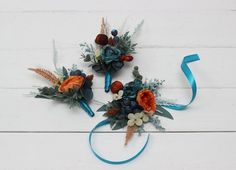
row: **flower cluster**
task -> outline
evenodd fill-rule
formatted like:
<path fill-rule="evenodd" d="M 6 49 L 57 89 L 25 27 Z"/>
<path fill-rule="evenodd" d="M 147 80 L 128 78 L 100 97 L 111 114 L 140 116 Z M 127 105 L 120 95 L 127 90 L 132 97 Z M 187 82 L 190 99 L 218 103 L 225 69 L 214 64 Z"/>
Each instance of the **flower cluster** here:
<path fill-rule="evenodd" d="M 161 130 L 165 129 L 160 125 L 160 122 L 157 116 L 163 116 L 168 118 L 173 119 L 173 118 L 169 112 L 159 105 L 158 101 L 161 101 L 157 98 L 160 96 L 158 92 L 158 88 L 162 83 L 164 81 L 159 81 L 155 79 L 154 81 L 143 81 L 143 76 L 139 73 L 137 65 L 134 68 L 133 74 L 135 78 L 134 80 L 124 85 L 119 81 L 116 81 L 111 84 L 111 91 L 113 94 L 113 101 L 112 101 L 98 109 L 98 111 L 105 111 L 104 117 L 105 115 L 110 121 L 111 126 L 113 130 L 119 129 L 127 126 L 126 144 L 130 139 L 135 131 L 136 130 L 140 132 L 143 131 L 144 124 L 149 122 L 153 124 L 157 129 Z"/>
<path fill-rule="evenodd" d="M 132 42 L 132 37 L 128 32 L 124 33 L 126 34 L 118 35 L 118 30 L 114 29 L 111 30 L 111 35 L 108 34 L 108 29 L 104 20 L 103 18 L 102 22 L 101 29 L 100 33 L 96 36 L 95 41 L 95 45 L 88 45 L 87 43 L 81 44 L 80 45 L 83 51 L 82 56 L 83 57 L 85 62 L 92 62 L 91 67 L 92 65 L 92 69 L 99 73 L 108 73 L 106 72 L 112 73 L 116 72 L 121 69 L 124 65 L 124 62 L 129 62 L 133 60 L 133 56 L 131 55 L 135 53 L 135 47 L 137 44 Z"/>
<path fill-rule="evenodd" d="M 40 68 L 35 68 L 37 69 L 30 68 L 29 70 L 33 71 L 50 81 L 53 85 L 52 87 L 47 87 L 39 88 L 39 93 L 34 97 L 38 98 L 42 98 L 55 100 L 67 103 L 69 103 L 71 107 L 74 106 L 79 106 L 83 108 L 90 116 L 94 116 L 93 112 L 90 108 L 87 102 L 91 100 L 93 98 L 93 94 L 91 86 L 92 86 L 93 75 L 87 75 L 80 70 L 76 68 L 69 69 L 67 70 L 64 66 L 62 69 L 62 73 L 64 73 L 60 76 L 57 76 L 50 72 L 50 71 Z"/>

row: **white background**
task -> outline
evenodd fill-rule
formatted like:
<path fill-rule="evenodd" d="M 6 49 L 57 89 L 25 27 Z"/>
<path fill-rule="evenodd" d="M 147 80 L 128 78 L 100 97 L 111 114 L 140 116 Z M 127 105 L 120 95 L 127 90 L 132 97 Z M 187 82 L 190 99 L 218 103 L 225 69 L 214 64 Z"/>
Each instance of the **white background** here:
<path fill-rule="evenodd" d="M 235 58 L 236 54 L 236 0 L 180 0 L 176 1 L 162 0 L 109 0 L 42 0 L 38 1 L 28 0 L 14 1 L 0 0 L 0 122 L 0 170 L 41 170 L 110 169 L 129 170 L 134 169 L 195 170 L 200 169 L 207 170 L 211 169 L 218 170 L 223 169 L 236 170 L 236 104 L 235 100 L 236 94 Z M 79 108 L 69 109 L 66 104 L 59 104 L 52 101 L 36 99 L 27 95 L 32 91 L 36 91 L 35 86 L 50 85 L 45 81 L 26 69 L 30 67 L 43 67 L 50 70 L 54 69 L 52 59 L 52 39 L 56 38 L 59 55 L 60 65 L 70 66 L 74 63 L 88 73 L 93 73 L 81 59 L 79 43 L 86 41 L 92 43 L 99 30 L 100 22 L 104 15 L 112 28 L 121 28 L 125 21 L 124 31 L 131 30 L 144 18 L 145 22 L 137 40 L 138 46 L 134 62 L 126 65 L 114 78 L 127 82 L 132 78 L 131 73 L 133 65 L 139 65 L 141 73 L 147 78 L 157 78 L 167 80 L 161 91 L 163 97 L 176 99 L 183 103 L 190 99 L 191 91 L 180 69 L 180 63 L 185 55 L 196 53 L 200 55 L 201 61 L 190 65 L 198 83 L 198 95 L 196 101 L 185 111 L 171 111 L 175 120 L 161 118 L 162 124 L 166 129 L 166 133 L 159 133 L 151 126 L 147 126 L 146 130 L 151 131 L 150 143 L 142 155 L 132 162 L 124 165 L 114 166 L 105 164 L 94 157 L 88 147 L 88 132 L 96 123 L 104 119 L 101 113 L 97 113 L 95 117 L 91 119 Z M 144 142 L 146 133 L 140 137 L 136 136 L 126 148 L 124 145 L 125 129 L 117 132 L 111 132 L 110 127 L 100 128 L 100 133 L 95 137 L 97 150 L 105 157 L 117 160 L 131 156 Z M 103 93 L 103 76 L 96 75 L 94 82 L 95 99 L 105 102 L 111 99 L 111 95 Z M 98 102 L 92 102 L 91 106 L 95 110 L 101 106 Z"/>

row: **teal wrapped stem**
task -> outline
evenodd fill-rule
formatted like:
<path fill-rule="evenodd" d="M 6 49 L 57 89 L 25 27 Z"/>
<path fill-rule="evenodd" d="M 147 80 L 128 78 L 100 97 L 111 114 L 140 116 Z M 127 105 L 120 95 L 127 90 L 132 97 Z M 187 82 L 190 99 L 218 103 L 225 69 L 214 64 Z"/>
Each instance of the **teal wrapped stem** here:
<path fill-rule="evenodd" d="M 105 92 L 109 93 L 107 92 L 109 92 L 112 80 L 111 73 L 110 72 L 106 72 L 105 77 L 105 85 L 104 89 L 105 87 Z"/>
<path fill-rule="evenodd" d="M 79 102 L 80 105 L 82 109 L 86 112 L 87 112 L 87 114 L 91 117 L 93 117 L 95 115 L 91 108 L 90 107 L 85 99 L 81 99 Z"/>

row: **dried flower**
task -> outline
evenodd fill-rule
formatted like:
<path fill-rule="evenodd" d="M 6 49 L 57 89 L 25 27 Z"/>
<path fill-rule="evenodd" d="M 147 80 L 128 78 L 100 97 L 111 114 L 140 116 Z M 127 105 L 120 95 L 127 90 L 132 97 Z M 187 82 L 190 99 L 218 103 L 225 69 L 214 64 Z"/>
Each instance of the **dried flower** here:
<path fill-rule="evenodd" d="M 127 55 L 122 55 L 120 58 L 121 61 L 124 61 L 129 62 L 133 60 L 133 56 Z"/>
<path fill-rule="evenodd" d="M 145 89 L 141 90 L 140 90 L 137 95 L 137 98 L 136 98 L 139 105 L 143 108 L 146 113 L 149 113 L 149 115 L 153 115 L 153 114 L 156 110 L 156 102 L 154 93 L 151 90 Z"/>
<path fill-rule="evenodd" d="M 99 34 L 96 36 L 95 43 L 96 43 L 103 46 L 107 44 L 108 44 L 108 39 L 107 35 L 103 34 Z"/>
<path fill-rule="evenodd" d="M 125 145 L 127 145 L 129 141 L 133 136 L 137 128 L 137 126 L 128 126 L 127 129 L 126 134 Z"/>
<path fill-rule="evenodd" d="M 142 112 L 138 113 L 133 114 L 133 113 L 128 114 L 128 119 L 129 119 L 127 124 L 129 125 L 127 126 L 134 126 L 134 125 L 138 126 L 142 126 L 142 124 L 147 122 L 149 121 L 149 117 L 145 114 Z"/>
<path fill-rule="evenodd" d="M 69 76 L 69 78 L 68 78 L 62 82 L 60 86 L 59 87 L 58 91 L 61 92 L 67 92 L 70 90 L 68 89 L 79 88 L 83 85 L 85 78 L 82 76 Z"/>
<path fill-rule="evenodd" d="M 111 36 L 108 40 L 108 44 L 112 46 L 115 46 L 115 42 Z"/>
<path fill-rule="evenodd" d="M 123 90 L 120 90 L 118 93 L 114 94 L 113 95 L 113 100 L 117 100 L 122 99 L 123 94 Z"/>
<path fill-rule="evenodd" d="M 95 51 L 95 57 L 97 60 L 100 59 L 101 55 L 101 51 L 98 47 Z"/>
<path fill-rule="evenodd" d="M 56 86 L 58 86 L 60 82 L 60 80 L 51 72 L 45 69 L 39 68 L 34 68 L 36 69 L 32 68 L 29 68 L 29 70 L 33 71 L 38 74 L 40 75 L 51 82 L 53 84 Z"/>
<path fill-rule="evenodd" d="M 119 111 L 120 110 L 116 108 L 112 108 L 110 109 L 106 112 L 107 117 L 108 116 L 112 116 L 116 115 Z"/>
<path fill-rule="evenodd" d="M 119 81 L 114 81 L 111 85 L 111 91 L 112 93 L 116 93 L 123 89 L 123 84 Z"/>

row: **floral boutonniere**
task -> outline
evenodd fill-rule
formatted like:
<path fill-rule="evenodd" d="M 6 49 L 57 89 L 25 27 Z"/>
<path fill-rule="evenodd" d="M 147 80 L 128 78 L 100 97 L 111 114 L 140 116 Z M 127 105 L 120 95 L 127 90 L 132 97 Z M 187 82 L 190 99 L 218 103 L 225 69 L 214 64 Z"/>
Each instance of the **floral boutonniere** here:
<path fill-rule="evenodd" d="M 29 70 L 33 71 L 48 80 L 52 83 L 52 87 L 48 87 L 38 88 L 39 92 L 37 93 L 35 97 L 37 98 L 41 98 L 50 99 L 67 103 L 71 106 L 69 107 L 75 106 L 79 106 L 85 110 L 91 117 L 94 116 L 94 113 L 89 106 L 88 103 L 93 97 L 93 94 L 91 86 L 92 86 L 93 75 L 87 75 L 80 70 L 78 69 L 75 66 L 71 69 L 66 69 L 64 66 L 62 69 L 62 74 L 57 76 L 51 72 L 45 69 L 39 68 L 29 68 Z"/>
<path fill-rule="evenodd" d="M 156 79 L 149 81 L 144 81 L 143 83 L 143 78 L 140 74 L 137 66 L 135 66 L 133 72 L 135 79 L 132 81 L 124 85 L 120 81 L 116 81 L 111 84 L 111 91 L 113 94 L 113 100 L 107 104 L 103 105 L 98 111 L 105 111 L 104 115 L 108 118 L 112 129 L 115 130 L 120 129 L 127 126 L 127 131 L 125 144 L 127 144 L 133 135 L 133 133 L 137 131 L 140 133 L 144 131 L 144 125 L 147 123 L 152 123 L 156 128 L 160 130 L 164 130 L 160 123 L 158 116 L 163 116 L 167 118 L 173 119 L 172 115 L 158 103 L 163 103 L 158 92 L 158 87 L 161 86 L 164 81 L 160 81 Z"/>
<path fill-rule="evenodd" d="M 192 96 L 190 101 L 186 104 L 182 104 L 174 103 L 173 101 L 163 100 L 159 92 L 159 88 L 163 83 L 165 81 L 156 79 L 152 80 L 143 80 L 143 76 L 139 72 L 138 66 L 135 66 L 133 72 L 134 80 L 130 82 L 123 85 L 121 81 L 116 81 L 111 84 L 111 91 L 113 94 L 113 100 L 104 105 L 97 110 L 104 113 L 106 119 L 100 122 L 90 131 L 89 136 L 89 140 L 90 148 L 96 157 L 102 161 L 106 163 L 115 165 L 127 163 L 133 160 L 139 156 L 143 152 L 147 145 L 149 140 L 149 133 L 144 144 L 135 154 L 127 159 L 123 160 L 115 161 L 105 158 L 98 153 L 94 147 L 93 135 L 95 130 L 103 126 L 110 125 L 113 131 L 122 128 L 127 127 L 125 143 L 126 146 L 136 131 L 140 134 L 145 131 L 144 126 L 148 123 L 153 124 L 156 129 L 161 130 L 165 130 L 161 125 L 159 117 L 161 116 L 166 118 L 173 119 L 172 115 L 164 108 L 175 110 L 184 110 L 194 101 L 197 94 L 197 84 L 195 79 L 188 65 L 189 63 L 194 62 L 200 60 L 198 54 L 190 54 L 192 55 L 185 56 L 181 64 L 181 68 L 192 90 Z"/>
<path fill-rule="evenodd" d="M 135 52 L 135 48 L 137 44 L 133 42 L 133 37 L 136 33 L 141 27 L 143 23 L 143 21 L 140 23 L 132 34 L 128 31 L 125 33 L 120 35 L 118 31 L 119 30 L 113 29 L 111 30 L 109 35 L 108 27 L 103 18 L 102 21 L 100 33 L 96 36 L 95 41 L 95 45 L 85 43 L 81 44 L 80 45 L 83 51 L 82 56 L 85 62 L 91 62 L 91 65 L 90 65 L 95 72 L 101 73 L 105 74 L 105 91 L 107 92 L 109 91 L 112 79 L 112 74 L 118 71 L 123 67 L 125 62 L 130 62 L 133 60 L 133 56 L 132 56 Z"/>

